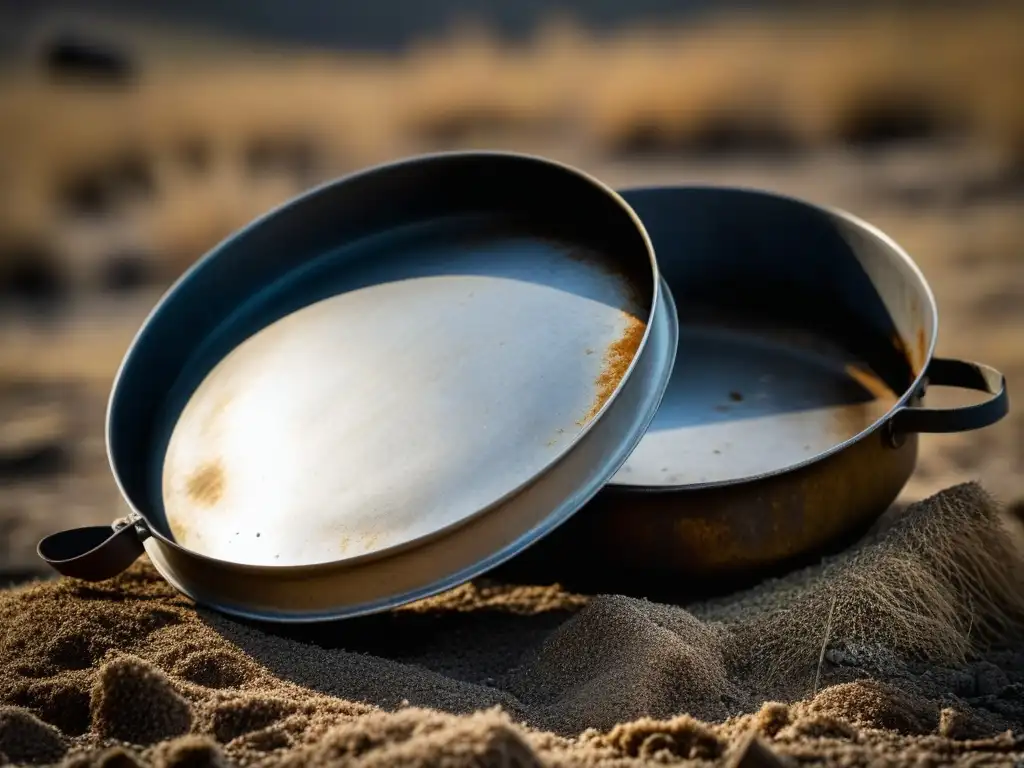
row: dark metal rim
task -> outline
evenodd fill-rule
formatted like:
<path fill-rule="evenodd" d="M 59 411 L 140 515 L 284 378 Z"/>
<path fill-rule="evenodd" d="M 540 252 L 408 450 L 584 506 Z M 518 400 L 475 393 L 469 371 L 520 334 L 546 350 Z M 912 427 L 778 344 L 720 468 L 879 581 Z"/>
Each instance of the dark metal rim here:
<path fill-rule="evenodd" d="M 317 185 L 270 210 L 216 244 L 198 259 L 165 291 L 138 329 L 123 358 L 114 379 L 107 405 L 105 432 L 108 463 L 118 488 L 133 514 L 136 529 L 142 537 L 152 536 L 163 544 L 186 553 L 191 557 L 234 568 L 252 567 L 195 553 L 166 537 L 128 498 L 118 468 L 118 463 L 110 448 L 112 416 L 123 385 L 123 376 L 128 364 L 147 329 L 155 319 L 171 296 L 185 290 L 189 280 L 224 248 L 243 233 L 261 225 L 265 221 L 331 188 L 375 174 L 386 173 L 398 167 L 416 163 L 442 162 L 451 158 L 505 158 L 525 161 L 562 170 L 580 178 L 614 201 L 631 222 L 642 239 L 647 255 L 653 285 L 645 332 L 634 357 L 615 390 L 576 438 L 578 443 L 615 403 L 648 348 L 655 316 L 661 310 L 663 286 L 650 237 L 639 217 L 617 191 L 595 177 L 573 166 L 541 156 L 507 151 L 455 151 L 416 155 L 366 168 Z M 415 546 L 445 533 L 446 529 L 397 547 L 363 555 L 345 562 L 353 563 L 392 556 L 400 550 Z M 540 473 L 477 512 L 473 517 L 482 514 L 519 493 L 537 478 L 553 471 L 573 451 L 571 450 Z M 282 572 L 296 573 L 305 568 L 315 569 L 332 566 L 332 562 L 280 568 Z M 617 467 L 605 477 L 605 481 L 617 471 Z M 38 554 L 46 559 L 41 548 Z"/>
<path fill-rule="evenodd" d="M 785 474 L 819 462 L 861 440 L 885 426 L 898 412 L 908 408 L 910 403 L 920 392 L 933 358 L 938 336 L 938 310 L 934 294 L 921 269 L 901 246 L 882 230 L 857 216 L 841 208 L 816 204 L 799 197 L 759 188 L 739 185 L 692 184 L 688 185 L 657 185 L 620 188 L 619 192 L 623 195 L 648 191 L 696 190 L 737 192 L 751 196 L 784 200 L 846 222 L 873 237 L 903 263 L 916 279 L 926 301 L 933 329 L 921 371 L 889 411 L 860 433 L 804 461 L 756 475 L 713 482 L 658 486 L 609 483 L 608 487 L 616 492 L 649 494 L 682 492 L 732 486 L 750 483 Z"/>
<path fill-rule="evenodd" d="M 303 574 L 319 574 L 329 569 L 341 572 L 348 566 L 388 559 L 380 553 L 373 553 L 348 560 L 290 566 L 251 565 L 216 559 L 190 551 L 155 533 L 140 513 L 134 511 L 112 525 L 70 529 L 53 534 L 40 541 L 37 550 L 39 556 L 61 574 L 89 581 L 102 581 L 122 573 L 145 551 L 144 540 L 154 538 L 158 553 L 165 545 L 190 559 L 255 575 L 273 575 L 287 579 L 302 578 Z M 381 599 L 344 611 L 325 611 L 315 614 L 265 614 L 230 605 L 213 604 L 218 610 L 237 617 L 288 623 L 309 623 L 374 613 L 444 591 L 502 564 L 549 534 L 565 522 L 602 489 L 604 480 L 590 479 L 572 499 L 573 505 L 559 507 L 560 515 L 549 514 L 542 522 L 492 554 L 453 574 L 449 574 L 397 599 Z M 665 300 L 652 324 L 659 319 L 666 324 L 661 342 L 667 347 L 669 359 L 637 424 L 622 441 L 616 458 L 602 474 L 614 474 L 626 460 L 653 420 L 668 383 L 677 344 L 674 302 L 666 288 Z M 198 602 L 212 604 L 180 583 L 171 568 L 161 566 L 162 555 L 150 558 L 163 577 L 177 589 Z M 441 538 L 468 520 L 410 543 L 384 551 L 388 556 Z"/>

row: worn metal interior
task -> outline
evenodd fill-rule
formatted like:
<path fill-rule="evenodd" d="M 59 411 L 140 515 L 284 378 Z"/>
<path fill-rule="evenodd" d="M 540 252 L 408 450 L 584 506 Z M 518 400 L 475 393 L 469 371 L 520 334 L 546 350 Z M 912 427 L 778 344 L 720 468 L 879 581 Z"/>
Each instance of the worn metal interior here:
<path fill-rule="evenodd" d="M 554 578 L 587 588 L 628 590 L 632 580 L 640 593 L 715 591 L 779 570 L 863 530 L 895 498 L 913 470 L 918 443 L 913 433 L 894 442 L 885 422 L 901 406 L 914 404 L 935 342 L 936 312 L 930 291 L 914 264 L 882 234 L 852 217 L 767 192 L 711 187 L 628 189 L 623 196 L 642 218 L 655 246 L 662 274 L 677 300 L 680 323 L 679 353 L 668 391 L 644 439 L 601 494 L 552 537 L 525 554 L 505 572 L 510 578 Z"/>
<path fill-rule="evenodd" d="M 611 393 L 643 337 L 649 308 L 607 254 L 543 235 L 542 222 L 505 223 L 484 217 L 480 223 L 458 220 L 410 228 L 330 253 L 312 269 L 267 291 L 219 330 L 215 345 L 248 336 L 204 376 L 173 425 L 156 489 L 173 539 L 196 552 L 245 564 L 300 565 L 352 558 L 404 545 L 459 523 L 517 489 L 565 455 Z M 609 360 L 609 348 L 628 353 L 618 365 Z M 182 383 L 187 390 L 200 375 L 189 370 Z M 249 336 L 249 329 L 279 315 L 283 316 Z"/>
<path fill-rule="evenodd" d="M 886 251 L 883 240 L 866 238 L 861 225 L 793 200 L 764 193 L 706 188 L 689 190 L 636 190 L 625 194 L 654 234 L 661 269 L 680 306 L 681 355 L 660 410 L 648 433 L 611 483 L 622 486 L 668 488 L 743 481 L 786 470 L 819 459 L 878 424 L 907 396 L 929 357 L 936 330 L 932 298 L 915 268 Z"/>

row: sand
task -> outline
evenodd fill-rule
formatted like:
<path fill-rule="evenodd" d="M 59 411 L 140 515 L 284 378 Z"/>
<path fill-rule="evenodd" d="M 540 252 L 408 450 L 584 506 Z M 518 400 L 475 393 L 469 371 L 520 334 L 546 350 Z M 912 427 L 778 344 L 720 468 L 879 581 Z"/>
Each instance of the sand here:
<path fill-rule="evenodd" d="M 615 595 L 583 596 L 553 586 L 514 586 L 480 581 L 384 615 L 323 626 L 264 630 L 198 607 L 164 583 L 144 559 L 118 579 L 92 585 L 63 578 L 0 592 L 0 750 L 6 762 L 117 766 L 146 765 L 636 765 L 654 762 L 764 766 L 826 761 L 849 765 L 1012 764 L 1024 757 L 1024 523 L 999 510 L 979 485 L 965 483 L 885 518 L 854 548 L 821 564 L 727 599 L 683 607 Z"/>

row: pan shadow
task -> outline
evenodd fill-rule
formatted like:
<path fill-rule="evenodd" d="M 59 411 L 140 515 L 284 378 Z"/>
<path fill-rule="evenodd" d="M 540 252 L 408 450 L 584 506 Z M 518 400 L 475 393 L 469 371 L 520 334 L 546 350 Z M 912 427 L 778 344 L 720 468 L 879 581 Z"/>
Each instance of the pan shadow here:
<path fill-rule="evenodd" d="M 862 404 L 876 399 L 877 395 L 849 374 L 849 367 L 856 365 L 852 356 L 840 352 L 816 353 L 807 348 L 772 338 L 764 332 L 733 332 L 716 328 L 684 327 L 680 332 L 680 359 L 675 368 L 664 399 L 651 429 L 655 431 L 709 425 L 724 422 L 765 417 L 828 407 Z"/>
<path fill-rule="evenodd" d="M 228 641 L 236 645 L 277 677 L 325 694 L 390 709 L 406 705 L 431 708 L 458 714 L 500 705 L 515 716 L 526 716 L 523 704 L 503 689 L 506 675 L 576 611 L 565 608 L 529 613 L 498 606 L 440 606 L 422 610 L 401 610 L 344 620 L 306 625 L 282 625 L 231 619 L 211 611 L 199 610 L 204 621 Z M 410 674 L 408 667 L 418 668 L 420 673 Z"/>
<path fill-rule="evenodd" d="M 824 560 L 859 545 L 861 541 L 900 516 L 907 507 L 908 503 L 896 502 L 881 516 L 854 527 L 812 551 L 756 568 L 738 569 L 710 574 L 688 574 L 662 569 L 616 567 L 612 569 L 587 554 L 584 547 L 572 548 L 560 541 L 556 558 L 550 547 L 542 545 L 527 550 L 488 574 L 489 578 L 512 584 L 546 583 L 556 581 L 569 590 L 585 595 L 618 594 L 668 604 L 684 606 L 708 600 L 716 600 L 753 588 L 766 581 L 779 578 L 819 564 Z"/>

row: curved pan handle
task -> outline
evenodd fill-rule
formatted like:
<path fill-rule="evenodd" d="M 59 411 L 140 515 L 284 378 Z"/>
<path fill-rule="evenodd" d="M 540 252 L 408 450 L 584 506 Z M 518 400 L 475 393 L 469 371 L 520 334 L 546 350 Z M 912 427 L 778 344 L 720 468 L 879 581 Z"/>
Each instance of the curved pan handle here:
<path fill-rule="evenodd" d="M 116 522 L 114 526 L 95 526 L 72 529 L 53 534 L 42 539 L 37 546 L 38 555 L 62 575 L 93 582 L 101 581 L 114 577 L 128 568 L 144 551 L 142 540 L 131 520 Z"/>
<path fill-rule="evenodd" d="M 991 397 L 977 404 L 949 408 L 905 407 L 895 413 L 889 424 L 892 437 L 897 440 L 900 436 L 912 433 L 945 433 L 969 431 L 989 426 L 997 422 L 1008 414 L 1009 402 L 1005 378 L 1000 372 L 989 366 L 977 363 L 935 357 L 928 366 L 925 376 L 928 385 L 957 387 L 989 393 Z"/>

